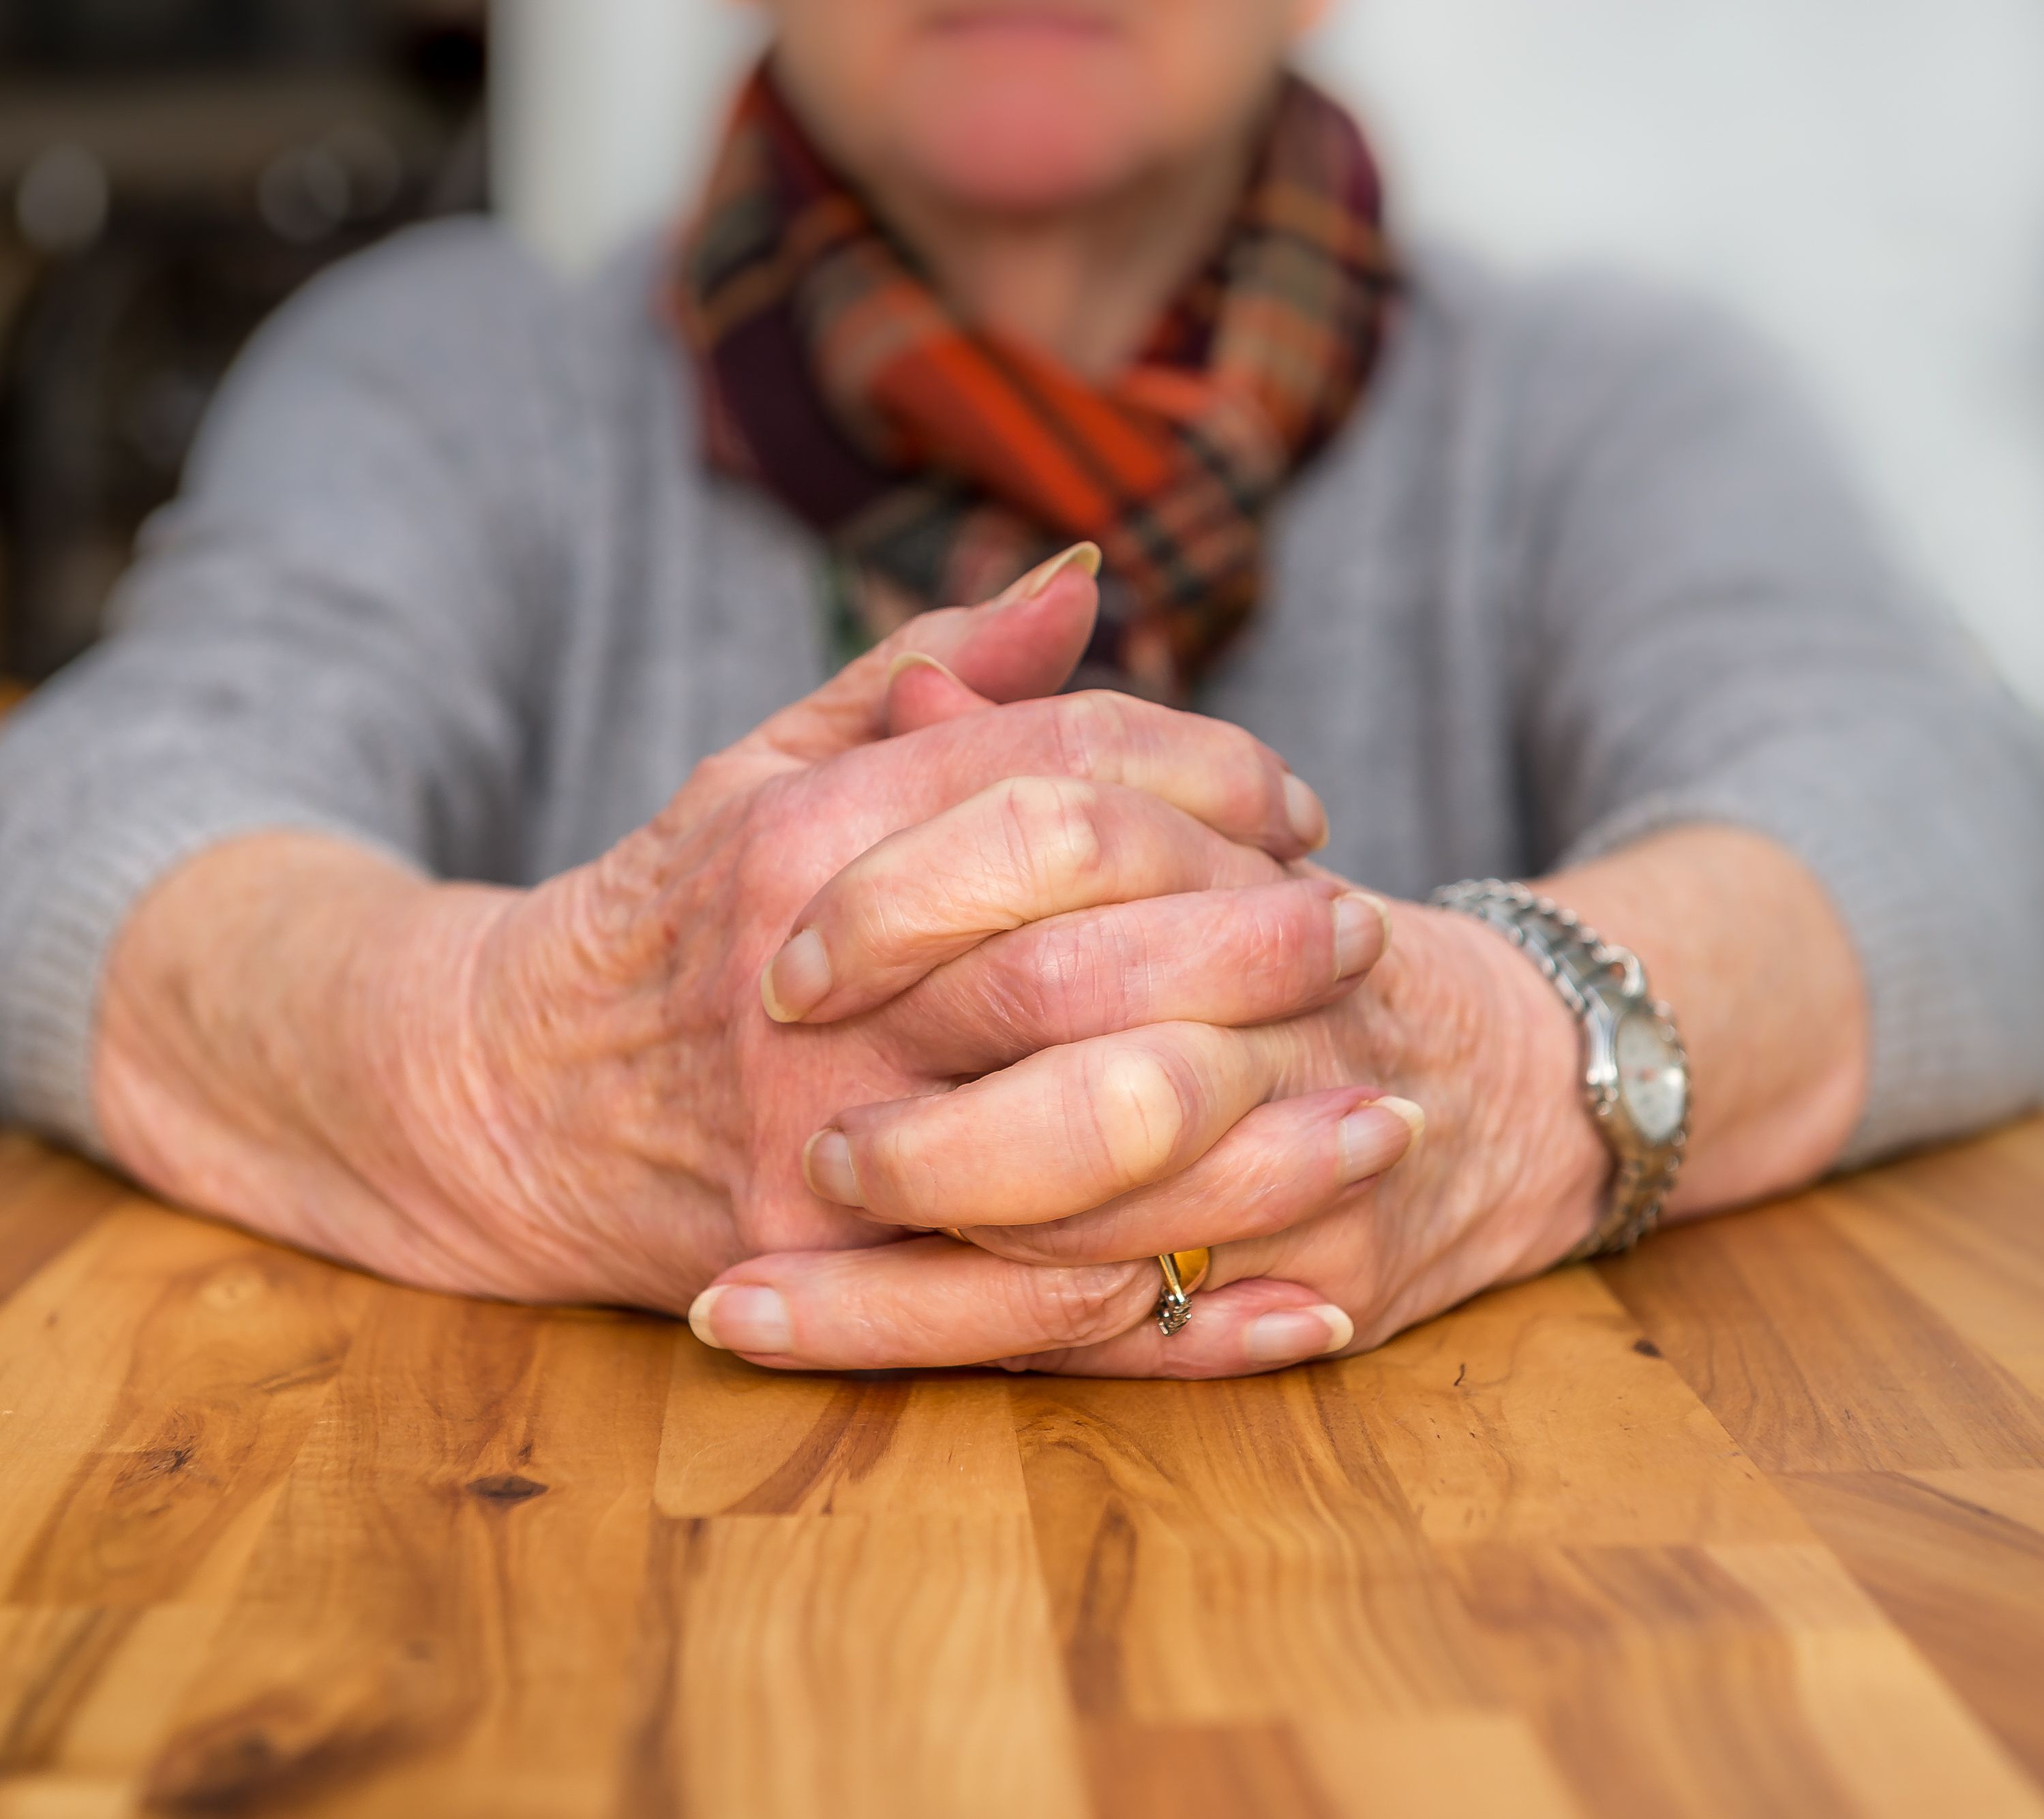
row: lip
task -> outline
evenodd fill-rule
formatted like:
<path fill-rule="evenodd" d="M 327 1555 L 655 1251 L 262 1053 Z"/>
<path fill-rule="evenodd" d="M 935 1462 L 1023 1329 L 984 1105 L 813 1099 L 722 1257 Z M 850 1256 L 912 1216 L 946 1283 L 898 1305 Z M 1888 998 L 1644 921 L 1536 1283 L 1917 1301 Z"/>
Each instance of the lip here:
<path fill-rule="evenodd" d="M 950 35 L 1023 36 L 1062 39 L 1097 38 L 1108 35 L 1112 29 L 1108 21 L 1096 14 L 1071 8 L 997 4 L 959 9 L 940 15 L 932 21 L 933 29 Z"/>

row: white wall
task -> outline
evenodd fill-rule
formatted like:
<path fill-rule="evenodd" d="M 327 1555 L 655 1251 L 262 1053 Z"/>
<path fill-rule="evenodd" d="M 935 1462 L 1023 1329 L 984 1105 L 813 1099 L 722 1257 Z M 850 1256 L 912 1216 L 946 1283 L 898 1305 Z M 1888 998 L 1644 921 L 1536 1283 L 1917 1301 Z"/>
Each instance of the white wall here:
<path fill-rule="evenodd" d="M 1971 621 L 2027 694 L 2044 704 L 2044 8 L 2032 0 L 1350 0 L 1320 47 L 1333 78 L 1358 96 L 1377 128 L 1408 218 L 1518 260 L 1611 254 L 1717 292 L 1791 348 L 1916 559 Z"/>
<path fill-rule="evenodd" d="M 1911 555 L 1953 599 L 2025 693 L 2044 705 L 2044 6 L 2032 0 L 1346 0 L 1312 49 L 1322 77 L 1361 102 L 1392 174 L 1393 202 L 1408 228 L 1450 236 L 1512 262 L 1612 256 L 1714 291 L 1760 323 L 1796 356 Z M 697 168 L 723 90 L 753 44 L 751 21 L 721 0 L 499 0 L 498 175 L 512 217 L 537 244 L 573 264 L 672 207 Z"/>
<path fill-rule="evenodd" d="M 584 269 L 624 237 L 662 219 L 678 205 L 713 137 L 731 78 L 753 52 L 759 36 L 754 17 L 727 0 L 494 0 L 492 9 L 492 183 L 500 206 L 529 241 L 567 268 Z"/>

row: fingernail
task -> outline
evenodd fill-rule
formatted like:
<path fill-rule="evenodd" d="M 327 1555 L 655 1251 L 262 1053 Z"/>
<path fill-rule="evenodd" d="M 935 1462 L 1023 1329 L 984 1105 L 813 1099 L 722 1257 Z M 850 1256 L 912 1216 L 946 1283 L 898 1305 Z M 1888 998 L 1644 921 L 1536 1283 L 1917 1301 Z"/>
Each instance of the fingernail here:
<path fill-rule="evenodd" d="M 713 1348 L 751 1354 L 783 1354 L 792 1349 L 792 1332 L 786 1303 L 778 1291 L 763 1286 L 743 1284 L 713 1286 L 698 1296 L 690 1308 L 687 1321 L 699 1340 Z"/>
<path fill-rule="evenodd" d="M 832 977 L 828 956 L 821 936 L 813 929 L 803 931 L 788 941 L 771 960 L 761 977 L 762 1000 L 770 1018 L 782 1023 L 797 1021 L 820 1004 L 832 988 Z"/>
<path fill-rule="evenodd" d="M 1389 907 L 1382 899 L 1368 893 L 1348 892 L 1335 898 L 1332 907 L 1336 980 L 1346 979 L 1359 974 L 1389 945 L 1390 923 Z"/>
<path fill-rule="evenodd" d="M 886 679 L 889 686 L 906 669 L 916 667 L 926 667 L 936 671 L 943 676 L 956 680 L 955 674 L 943 663 L 927 653 L 911 651 L 900 653 L 890 663 Z"/>
<path fill-rule="evenodd" d="M 1317 851 L 1327 844 L 1329 829 L 1325 810 L 1316 794 L 1301 778 L 1288 773 L 1283 780 L 1286 816 L 1293 832 L 1308 852 Z"/>
<path fill-rule="evenodd" d="M 1409 1152 L 1424 1130 L 1425 1117 L 1420 1106 L 1404 1099 L 1387 1095 L 1356 1109 L 1343 1119 L 1338 1131 L 1342 1180 L 1354 1183 L 1381 1172 Z"/>
<path fill-rule="evenodd" d="M 843 1132 L 828 1128 L 815 1134 L 805 1148 L 803 1163 L 805 1177 L 812 1190 L 821 1198 L 843 1205 L 859 1206 L 864 1205 L 855 1171 L 850 1144 Z"/>
<path fill-rule="evenodd" d="M 997 608 L 1035 598 L 1046 590 L 1057 576 L 1070 567 L 1081 567 L 1089 575 L 1097 577 L 1101 571 L 1103 554 L 1098 546 L 1091 541 L 1081 541 L 1056 555 L 1024 575 L 997 598 L 992 605 Z"/>
<path fill-rule="evenodd" d="M 1354 1340 L 1354 1323 L 1343 1309 L 1329 1303 L 1311 1308 L 1270 1313 L 1253 1320 L 1244 1330 L 1243 1342 L 1246 1355 L 1254 1362 L 1274 1363 L 1297 1362 L 1343 1350 Z"/>

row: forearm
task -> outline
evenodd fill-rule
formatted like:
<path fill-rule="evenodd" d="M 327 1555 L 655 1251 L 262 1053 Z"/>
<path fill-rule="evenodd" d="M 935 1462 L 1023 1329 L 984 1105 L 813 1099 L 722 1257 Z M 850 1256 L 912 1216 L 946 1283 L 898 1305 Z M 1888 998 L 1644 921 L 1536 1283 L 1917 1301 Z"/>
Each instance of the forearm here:
<path fill-rule="evenodd" d="M 95 1109 L 114 1159 L 154 1190 L 276 1237 L 423 1282 L 449 1279 L 464 1224 L 420 1149 L 421 1128 L 459 1104 L 459 1004 L 481 930 L 498 912 L 505 893 L 432 885 L 378 856 L 325 837 L 281 832 L 230 841 L 206 851 L 166 878 L 136 906 L 115 945 L 106 973 L 94 1055 Z"/>
<path fill-rule="evenodd" d="M 1869 1059 L 1869 1019 L 1859 963 L 1838 914 L 1807 867 L 1777 843 L 1730 826 L 1695 826 L 1672 831 L 1543 881 L 1539 886 L 1607 938 L 1639 954 L 1657 995 L 1671 1006 L 1691 1057 L 1693 1119 L 1685 1168 L 1669 1209 L 1676 1217 L 1708 1211 L 1786 1190 L 1815 1178 L 1838 1159 L 1855 1125 L 1866 1095 Z"/>

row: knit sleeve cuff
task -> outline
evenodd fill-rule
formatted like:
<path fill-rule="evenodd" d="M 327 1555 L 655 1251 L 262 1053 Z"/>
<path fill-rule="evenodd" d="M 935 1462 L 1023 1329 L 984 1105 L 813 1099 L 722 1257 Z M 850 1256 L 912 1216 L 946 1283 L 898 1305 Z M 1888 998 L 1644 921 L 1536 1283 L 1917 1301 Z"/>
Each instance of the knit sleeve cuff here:
<path fill-rule="evenodd" d="M 1907 846 L 1866 825 L 1870 813 L 1865 797 L 1835 796 L 1812 782 L 1771 789 L 1750 777 L 1681 787 L 1643 798 L 1594 825 L 1570 845 L 1562 866 L 1599 858 L 1660 831 L 1696 823 L 1735 825 L 1770 837 L 1804 860 L 1824 888 L 1854 942 L 1862 969 L 1871 1013 L 1871 1057 L 1868 1097 L 1858 1125 L 1835 1167 L 1850 1169 L 1907 1147 L 1968 1129 L 2022 1109 L 2018 1101 L 2002 1104 L 2021 1067 L 1998 1062 L 1997 1016 L 1987 986 L 1953 940 L 1949 892 L 1964 881 L 1911 862 Z"/>
<path fill-rule="evenodd" d="M 258 832 L 286 831 L 330 834 L 415 869 L 417 862 L 358 829 L 281 795 L 236 786 L 169 800 L 159 797 L 79 829 L 54 853 L 10 952 L 0 957 L 8 975 L 7 1016 L 0 1021 L 0 1106 L 7 1114 L 70 1143 L 103 1163 L 110 1160 L 98 1129 L 91 1085 L 93 1052 L 103 975 L 113 942 L 142 895 L 176 867 L 213 845 Z"/>

